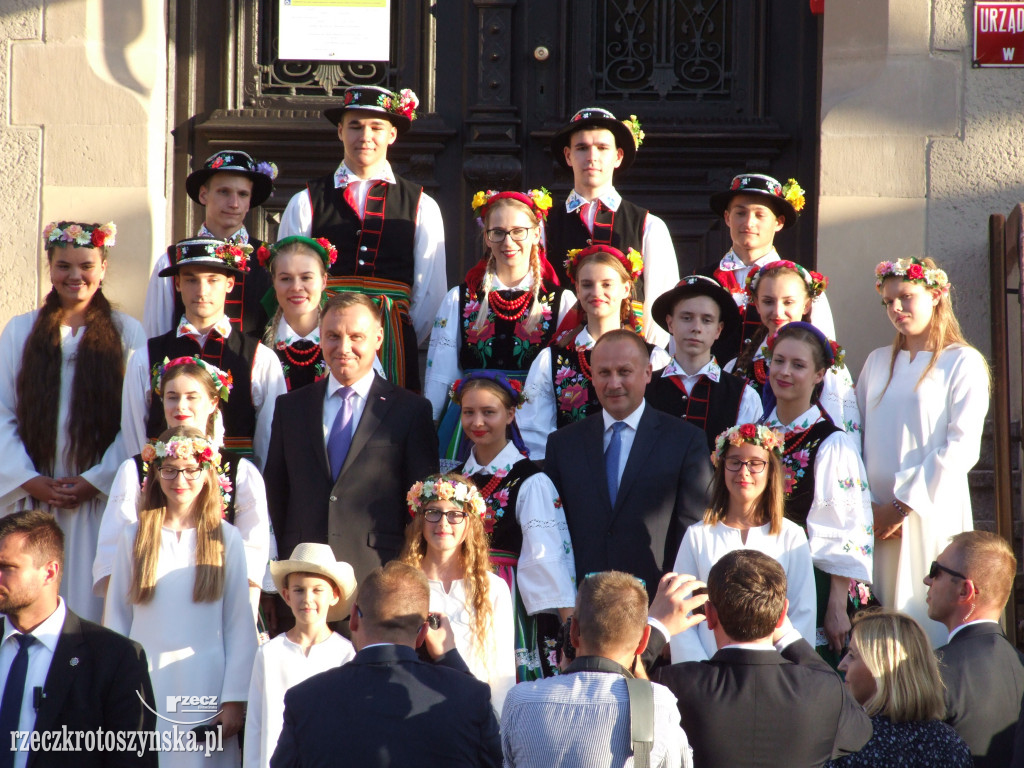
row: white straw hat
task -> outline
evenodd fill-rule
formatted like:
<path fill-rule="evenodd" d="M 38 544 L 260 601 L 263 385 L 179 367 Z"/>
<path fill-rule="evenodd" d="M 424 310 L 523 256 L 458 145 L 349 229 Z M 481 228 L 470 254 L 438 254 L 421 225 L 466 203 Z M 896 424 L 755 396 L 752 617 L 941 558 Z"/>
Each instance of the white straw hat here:
<path fill-rule="evenodd" d="M 348 563 L 337 561 L 330 546 L 316 543 L 300 543 L 294 548 L 290 560 L 270 561 L 270 572 L 276 588 L 283 595 L 285 591 L 285 578 L 288 574 L 297 572 L 312 573 L 319 575 L 335 584 L 341 595 L 339 602 L 328 611 L 327 621 L 337 621 L 343 619 L 349 613 L 349 603 L 356 590 L 357 585 L 353 568 Z"/>

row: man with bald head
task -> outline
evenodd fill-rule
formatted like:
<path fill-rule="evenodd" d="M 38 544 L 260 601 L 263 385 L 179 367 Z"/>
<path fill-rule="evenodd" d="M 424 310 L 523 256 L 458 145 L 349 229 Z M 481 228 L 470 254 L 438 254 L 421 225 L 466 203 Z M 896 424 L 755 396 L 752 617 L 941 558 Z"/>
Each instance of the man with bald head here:
<path fill-rule="evenodd" d="M 578 582 L 594 571 L 617 570 L 634 574 L 645 582 L 649 597 L 654 596 L 660 577 L 671 569 L 687 526 L 702 519 L 712 474 L 710 460 L 703 432 L 685 421 L 646 406 L 643 395 L 652 373 L 647 346 L 639 336 L 629 330 L 615 330 L 602 335 L 593 349 L 591 360 L 593 383 L 603 411 L 550 434 L 547 444 L 545 470 L 559 490 L 573 543 Z"/>

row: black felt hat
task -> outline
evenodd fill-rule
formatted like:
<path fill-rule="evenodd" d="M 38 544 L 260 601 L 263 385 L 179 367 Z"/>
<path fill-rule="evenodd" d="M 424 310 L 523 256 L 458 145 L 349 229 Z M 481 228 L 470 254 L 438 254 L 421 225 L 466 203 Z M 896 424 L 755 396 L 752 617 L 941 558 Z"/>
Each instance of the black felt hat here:
<path fill-rule="evenodd" d="M 200 204 L 199 195 L 200 188 L 215 174 L 225 172 L 242 175 L 254 181 L 250 205 L 257 206 L 263 203 L 273 192 L 273 182 L 279 171 L 273 162 L 257 162 L 248 153 L 238 150 L 222 150 L 209 157 L 201 168 L 190 174 L 186 180 L 186 191 L 190 198 Z"/>
<path fill-rule="evenodd" d="M 735 302 L 730 293 L 714 279 L 703 275 L 690 275 L 685 277 L 674 287 L 657 298 L 653 303 L 651 310 L 652 317 L 663 329 L 668 330 L 666 318 L 671 315 L 675 307 L 680 300 L 694 296 L 708 296 L 716 302 L 720 309 L 720 319 L 724 324 L 722 336 L 726 336 L 739 326 L 741 318 Z"/>
<path fill-rule="evenodd" d="M 324 116 L 334 124 L 339 125 L 346 110 L 355 109 L 379 113 L 396 127 L 399 136 L 407 132 L 416 116 L 415 110 L 419 103 L 418 98 L 411 90 L 405 89 L 398 93 L 376 86 L 351 86 L 345 90 L 341 106 L 328 108 L 323 111 Z"/>
<path fill-rule="evenodd" d="M 564 149 L 570 145 L 571 137 L 577 131 L 596 128 L 606 129 L 612 132 L 618 148 L 623 149 L 623 158 L 617 171 L 625 171 L 633 164 L 638 147 L 637 139 L 632 130 L 625 122 L 616 118 L 610 111 L 595 107 L 589 107 L 580 110 L 570 119 L 569 123 L 554 134 L 550 146 L 553 157 L 563 168 L 569 168 L 564 155 Z"/>
<path fill-rule="evenodd" d="M 772 209 L 776 216 L 784 218 L 783 228 L 788 228 L 797 222 L 798 212 L 791 201 L 786 198 L 783 185 L 775 178 L 762 174 L 742 174 L 734 177 L 728 191 L 715 193 L 710 196 L 710 207 L 717 215 L 723 215 L 731 200 L 739 194 L 763 197 L 763 203 Z"/>

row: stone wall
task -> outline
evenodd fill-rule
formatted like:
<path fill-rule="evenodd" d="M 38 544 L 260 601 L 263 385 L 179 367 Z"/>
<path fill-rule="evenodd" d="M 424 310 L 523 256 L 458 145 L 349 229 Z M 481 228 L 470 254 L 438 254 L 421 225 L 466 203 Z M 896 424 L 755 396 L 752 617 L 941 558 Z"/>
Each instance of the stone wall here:
<path fill-rule="evenodd" d="M 0 205 L 5 213 L 0 232 L 0 278 L 5 289 L 0 296 L 0 326 L 12 315 L 32 309 L 49 288 L 39 236 L 43 225 L 50 220 L 115 221 L 118 226 L 117 244 L 112 253 L 105 289 L 112 301 L 139 317 L 152 257 L 164 246 L 167 215 L 166 191 L 167 103 L 167 27 L 165 3 L 153 0 L 6 0 L 0 5 L 0 155 L 0 170 L 6 183 L 0 186 Z"/>

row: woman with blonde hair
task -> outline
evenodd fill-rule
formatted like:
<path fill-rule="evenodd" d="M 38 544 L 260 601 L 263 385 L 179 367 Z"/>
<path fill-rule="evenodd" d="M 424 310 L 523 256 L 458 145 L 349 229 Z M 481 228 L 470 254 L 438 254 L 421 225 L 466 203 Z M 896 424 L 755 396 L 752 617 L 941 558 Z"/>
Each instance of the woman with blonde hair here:
<path fill-rule="evenodd" d="M 712 567 L 727 553 L 737 549 L 755 549 L 777 560 L 786 572 L 790 621 L 802 637 L 813 645 L 815 636 L 816 595 L 811 555 L 807 537 L 799 525 L 785 518 L 785 468 L 783 462 L 783 435 L 767 427 L 754 424 L 741 424 L 718 434 L 712 459 L 715 469 L 710 504 L 701 523 L 687 528 L 673 567 L 674 572 L 691 574 L 700 580 L 706 580 Z M 676 634 L 671 640 L 672 662 L 709 660 L 718 650 L 713 634 L 703 622 L 697 629 Z"/>
<path fill-rule="evenodd" d="M 430 339 L 424 394 L 431 402 L 435 421 L 440 420 L 439 438 L 443 468 L 454 468 L 468 457 L 469 447 L 460 424 L 460 409 L 449 401 L 450 386 L 470 372 L 482 370 L 498 371 L 521 383 L 540 351 L 551 343 L 560 324 L 575 301 L 572 292 L 559 285 L 555 271 L 546 258 L 539 231 L 551 205 L 551 197 L 544 188 L 525 191 L 479 191 L 471 202 L 483 235 L 484 257 L 468 272 L 463 283 L 450 290 L 439 308 Z"/>
<path fill-rule="evenodd" d="M 930 258 L 880 262 L 875 271 L 875 283 L 889 319 L 898 332 L 891 346 L 875 349 L 867 358 L 858 381 L 857 394 L 864 425 L 863 453 L 871 497 L 875 533 L 874 588 L 882 604 L 905 612 L 924 625 L 934 648 L 946 644 L 947 630 L 927 617 L 925 575 L 952 535 L 974 528 L 967 474 L 979 458 L 982 430 L 989 403 L 989 369 L 983 356 L 965 340 L 952 308 L 949 277 Z"/>
<path fill-rule="evenodd" d="M 475 485 L 467 478 L 455 472 L 427 477 L 410 488 L 407 499 L 412 520 L 406 528 L 405 545 L 399 559 L 423 571 L 430 584 L 430 611 L 447 615 L 455 635 L 456 646 L 474 675 L 491 686 L 493 704 L 499 715 L 506 694 L 515 682 L 515 661 L 513 649 L 513 616 L 510 592 L 506 583 L 492 572 L 483 521 L 487 506 Z"/>
<path fill-rule="evenodd" d="M 970 768 L 973 763 L 968 747 L 952 727 L 943 722 L 946 712 L 942 684 L 936 660 L 923 628 L 909 616 L 894 611 L 882 609 L 860 613 L 855 617 L 849 649 L 838 668 L 845 673 L 845 683 L 849 691 L 871 718 L 874 731 L 872 737 L 859 752 L 828 763 L 833 768 L 879 768 L 898 765 L 907 768 Z"/>
<path fill-rule="evenodd" d="M 220 457 L 216 448 L 200 431 L 190 427 L 172 428 L 145 446 L 142 457 L 150 465 L 140 501 L 138 522 L 124 529 L 106 596 L 103 624 L 141 643 L 147 654 L 161 729 L 169 731 L 183 713 L 167 709 L 176 696 L 209 697 L 214 702 L 209 723 L 222 728 L 225 749 L 206 760 L 202 752 L 171 752 L 161 755 L 161 766 L 235 766 L 241 760 L 236 735 L 241 728 L 256 647 L 256 636 L 247 598 L 246 562 L 241 537 L 235 528 L 222 519 L 223 502 L 217 473 Z"/>

